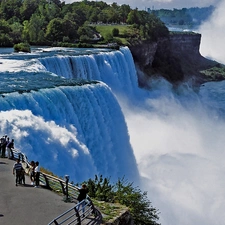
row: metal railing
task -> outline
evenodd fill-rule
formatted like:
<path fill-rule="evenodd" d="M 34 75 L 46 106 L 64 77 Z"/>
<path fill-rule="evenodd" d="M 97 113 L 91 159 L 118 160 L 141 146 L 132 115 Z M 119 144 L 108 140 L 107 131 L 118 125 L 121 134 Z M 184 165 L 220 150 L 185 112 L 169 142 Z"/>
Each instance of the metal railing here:
<path fill-rule="evenodd" d="M 77 225 L 81 225 L 82 221 L 86 218 L 91 215 L 94 215 L 95 218 L 101 218 L 101 213 L 95 208 L 93 203 L 89 197 L 89 196 L 84 200 L 80 202 L 76 201 L 79 194 L 79 187 L 75 186 L 68 182 L 68 178 L 64 180 L 42 172 L 40 172 L 40 180 L 41 186 L 54 191 L 65 196 L 65 201 L 71 202 L 75 202 L 75 206 L 70 209 L 57 217 L 51 221 L 48 225 L 56 224 L 54 225 L 64 224 L 71 225 L 69 224 Z M 15 158 L 20 159 L 20 160 L 24 165 L 25 163 L 25 170 L 31 168 L 31 166 L 25 154 L 20 151 L 16 149 L 13 149 L 14 157 Z"/>
<path fill-rule="evenodd" d="M 99 212 L 96 210 L 91 200 L 87 198 L 87 199 L 84 200 L 77 204 L 73 207 L 62 214 L 51 221 L 48 225 L 58 225 L 65 224 L 69 225 L 71 224 L 76 225 L 80 225 L 85 219 L 91 215 L 94 215 L 96 219 L 96 217 L 100 216 Z"/>

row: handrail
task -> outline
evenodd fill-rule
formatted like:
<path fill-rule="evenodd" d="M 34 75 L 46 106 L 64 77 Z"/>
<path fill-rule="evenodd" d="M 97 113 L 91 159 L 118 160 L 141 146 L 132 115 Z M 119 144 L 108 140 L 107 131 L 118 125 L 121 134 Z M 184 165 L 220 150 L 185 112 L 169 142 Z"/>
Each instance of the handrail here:
<path fill-rule="evenodd" d="M 76 225 L 81 225 L 82 221 L 83 221 L 89 216 L 93 214 L 95 217 L 96 219 L 97 217 L 101 218 L 101 215 L 98 210 L 96 210 L 92 202 L 88 197 L 87 199 L 85 199 L 73 207 L 57 217 L 51 221 L 48 225 L 59 225 L 67 223 L 65 224 L 69 225 L 71 224 Z"/>
<path fill-rule="evenodd" d="M 51 221 L 48 225 L 70 224 L 77 225 L 81 225 L 81 223 L 84 219 L 93 214 L 95 217 L 101 219 L 101 214 L 94 206 L 94 205 L 89 196 L 84 200 L 78 203 L 77 198 L 79 194 L 79 189 L 78 187 L 73 185 L 67 181 L 42 172 L 40 172 L 40 181 L 43 187 L 57 192 L 61 192 L 66 197 L 65 201 L 74 202 L 75 206 L 70 209 L 57 217 Z M 28 160 L 26 155 L 17 149 L 12 149 L 14 156 L 14 158 L 20 159 L 22 163 L 25 163 L 26 169 L 31 168 L 31 166 Z M 85 210 L 82 209 L 84 208 Z"/>

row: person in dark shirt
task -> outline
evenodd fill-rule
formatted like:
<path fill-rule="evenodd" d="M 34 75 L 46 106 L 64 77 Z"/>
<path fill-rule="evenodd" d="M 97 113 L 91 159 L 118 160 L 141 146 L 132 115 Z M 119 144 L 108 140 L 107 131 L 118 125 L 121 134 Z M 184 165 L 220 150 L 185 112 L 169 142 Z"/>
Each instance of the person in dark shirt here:
<path fill-rule="evenodd" d="M 14 157 L 14 155 L 12 149 L 14 149 L 14 139 L 12 139 L 7 145 L 8 157 L 9 159 L 13 159 Z"/>
<path fill-rule="evenodd" d="M 79 194 L 77 198 L 77 200 L 78 200 L 80 204 L 79 203 L 77 210 L 78 208 L 78 212 L 81 204 L 82 206 L 82 211 L 84 215 L 85 207 L 85 201 L 82 200 L 86 199 L 88 191 L 88 189 L 86 185 L 87 184 L 82 184 L 82 188 L 79 189 Z"/>
<path fill-rule="evenodd" d="M 2 137 L 1 140 L 1 152 L 2 150 L 1 154 L 3 155 L 0 155 L 4 158 L 5 158 L 5 154 L 7 143 L 7 139 L 8 141 L 7 135 L 6 135 Z"/>

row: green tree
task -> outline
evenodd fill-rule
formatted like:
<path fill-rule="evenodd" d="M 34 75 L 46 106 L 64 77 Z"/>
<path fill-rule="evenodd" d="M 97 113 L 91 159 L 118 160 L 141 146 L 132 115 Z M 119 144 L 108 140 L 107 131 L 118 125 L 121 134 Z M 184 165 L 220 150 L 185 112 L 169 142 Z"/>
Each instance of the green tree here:
<path fill-rule="evenodd" d="M 102 11 L 98 8 L 93 8 L 92 12 L 89 18 L 89 21 L 95 23 L 99 22 L 98 21 L 98 16 L 101 12 Z"/>
<path fill-rule="evenodd" d="M 72 21 L 67 19 L 63 19 L 62 21 L 63 35 L 69 38 L 69 40 L 73 42 L 78 38 L 78 34 L 77 33 L 78 27 L 76 23 Z"/>
<path fill-rule="evenodd" d="M 102 22 L 103 23 L 108 23 L 108 10 L 105 9 L 101 11 L 98 16 L 98 21 Z"/>
<path fill-rule="evenodd" d="M 11 30 L 11 28 L 8 22 L 4 20 L 0 20 L 0 47 L 11 47 L 13 42 L 12 43 L 12 39 L 9 34 L 10 34 Z"/>
<path fill-rule="evenodd" d="M 20 17 L 20 8 L 22 4 L 22 0 L 9 0 L 5 1 L 1 1 L 1 17 L 6 20 L 8 20 L 14 16 L 18 17 L 19 19 Z"/>
<path fill-rule="evenodd" d="M 3 33 L 9 33 L 11 30 L 10 26 L 8 22 L 4 20 L 0 20 L 0 32 Z"/>
<path fill-rule="evenodd" d="M 54 42 L 61 42 L 63 39 L 63 28 L 62 23 L 60 18 L 54 18 L 56 19 L 52 19 L 47 26 L 46 35 L 45 35 L 47 40 Z"/>
<path fill-rule="evenodd" d="M 11 38 L 8 34 L 4 34 L 0 33 L 0 47 L 12 47 L 13 43 L 12 39 Z"/>
<path fill-rule="evenodd" d="M 129 24 L 139 24 L 138 10 L 136 9 L 131 11 L 130 11 L 128 15 L 126 23 L 127 22 Z"/>
<path fill-rule="evenodd" d="M 153 207 L 152 207 L 151 203 L 148 199 L 147 194 L 147 192 L 142 192 L 139 188 L 135 187 L 133 187 L 133 183 L 124 180 L 124 177 L 123 179 L 119 179 L 115 186 L 115 190 L 116 195 L 115 197 L 117 201 L 121 204 L 125 205 L 129 208 L 136 225 L 156 225 L 159 223 L 155 222 L 159 219 L 158 214 L 158 210 Z"/>
<path fill-rule="evenodd" d="M 22 2 L 22 6 L 20 8 L 20 13 L 23 20 L 29 20 L 31 17 L 34 12 L 35 14 L 35 10 L 36 11 L 38 7 L 38 3 L 40 3 L 36 0 L 25 0 Z"/>
<path fill-rule="evenodd" d="M 125 4 L 121 5 L 121 6 L 119 10 L 120 10 L 121 19 L 122 21 L 121 22 L 125 23 L 129 13 L 131 10 L 130 6 Z"/>
<path fill-rule="evenodd" d="M 133 187 L 133 183 L 128 182 L 124 179 L 118 179 L 116 184 L 112 185 L 109 178 L 103 178 L 102 175 L 99 178 L 96 174 L 94 180 L 90 179 L 86 182 L 89 190 L 88 195 L 92 198 L 103 201 L 108 202 L 113 202 L 111 203 L 117 202 L 121 204 L 126 205 L 129 209 L 136 225 L 159 225 L 157 222 L 159 218 L 158 214 L 159 214 L 158 210 L 153 207 L 147 196 L 147 192 L 142 192 L 138 187 Z"/>
<path fill-rule="evenodd" d="M 24 41 L 29 42 L 30 38 L 29 37 L 29 22 L 30 21 L 27 20 L 23 21 L 23 25 L 22 38 Z"/>
<path fill-rule="evenodd" d="M 29 40 L 32 44 L 33 43 L 41 44 L 45 42 L 44 33 L 45 26 L 45 22 L 44 18 L 40 16 L 41 15 L 35 13 L 31 16 L 30 21 L 28 26 L 29 28 L 28 32 L 29 34 Z"/>
<path fill-rule="evenodd" d="M 23 27 L 19 22 L 17 22 L 13 23 L 12 25 L 10 25 L 12 32 L 11 30 L 10 35 L 12 39 L 13 43 L 18 43 L 22 41 L 22 37 Z"/>

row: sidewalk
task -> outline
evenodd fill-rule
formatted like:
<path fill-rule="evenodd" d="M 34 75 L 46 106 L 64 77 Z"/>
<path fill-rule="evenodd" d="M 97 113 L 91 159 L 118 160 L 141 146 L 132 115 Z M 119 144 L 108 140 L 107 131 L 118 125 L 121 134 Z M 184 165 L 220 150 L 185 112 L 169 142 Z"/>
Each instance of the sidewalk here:
<path fill-rule="evenodd" d="M 65 203 L 62 196 L 60 196 L 53 192 L 44 188 L 34 188 L 30 183 L 30 179 L 26 175 L 26 185 L 21 185 L 15 186 L 15 178 L 12 172 L 12 169 L 15 162 L 14 160 L 0 158 L 0 224 L 9 225 L 46 225 L 53 219 L 67 210 L 73 207 L 75 203 Z"/>

